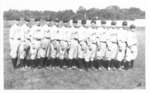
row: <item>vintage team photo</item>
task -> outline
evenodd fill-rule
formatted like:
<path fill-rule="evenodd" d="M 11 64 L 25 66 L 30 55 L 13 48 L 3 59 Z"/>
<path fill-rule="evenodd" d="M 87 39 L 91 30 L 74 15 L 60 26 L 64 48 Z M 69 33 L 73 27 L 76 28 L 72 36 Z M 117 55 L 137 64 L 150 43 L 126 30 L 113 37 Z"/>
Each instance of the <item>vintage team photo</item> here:
<path fill-rule="evenodd" d="M 56 0 L 38 0 L 36 4 L 35 0 L 5 0 L 5 7 L 3 13 L 3 22 L 4 60 L 4 90 L 17 89 L 27 89 L 29 90 L 40 89 L 44 90 L 45 89 L 51 90 L 56 89 L 63 89 L 67 90 L 74 89 L 80 90 L 85 89 L 145 89 L 145 33 L 145 17 L 146 13 L 144 7 L 145 6 L 140 5 L 141 1 L 136 0 L 132 2 L 129 0 L 123 0 L 120 3 L 119 0 L 109 0 L 113 2 L 105 0 Z"/>

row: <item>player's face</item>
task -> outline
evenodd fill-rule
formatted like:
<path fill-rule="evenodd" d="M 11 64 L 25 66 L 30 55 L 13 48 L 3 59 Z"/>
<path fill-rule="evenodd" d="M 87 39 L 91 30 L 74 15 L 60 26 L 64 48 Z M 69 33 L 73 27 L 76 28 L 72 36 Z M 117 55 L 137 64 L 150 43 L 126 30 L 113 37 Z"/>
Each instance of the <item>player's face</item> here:
<path fill-rule="evenodd" d="M 40 20 L 40 25 L 45 25 L 46 24 L 44 20 L 42 20 L 41 22 Z"/>
<path fill-rule="evenodd" d="M 115 29 L 115 26 L 110 27 L 113 29 Z"/>
<path fill-rule="evenodd" d="M 95 23 L 91 23 L 91 27 L 94 28 L 96 27 L 96 24 Z"/>
<path fill-rule="evenodd" d="M 58 27 L 62 27 L 63 25 L 64 24 L 60 23 L 59 22 Z"/>
<path fill-rule="evenodd" d="M 57 23 L 56 21 L 55 24 L 58 28 L 59 24 L 58 21 Z"/>
<path fill-rule="evenodd" d="M 78 25 L 75 23 L 73 23 L 73 26 L 76 27 Z"/>
<path fill-rule="evenodd" d="M 127 26 L 123 26 L 123 29 L 126 30 L 129 28 Z"/>
<path fill-rule="evenodd" d="M 81 25 L 85 28 L 86 28 L 88 27 L 84 24 Z"/>
<path fill-rule="evenodd" d="M 35 25 L 35 20 L 34 19 L 30 19 L 30 23 L 31 25 Z"/>
<path fill-rule="evenodd" d="M 46 24 L 51 27 L 53 25 L 51 24 L 53 23 L 49 22 Z"/>
<path fill-rule="evenodd" d="M 81 26 L 81 24 L 80 24 L 76 27 L 80 28 Z"/>
<path fill-rule="evenodd" d="M 24 20 L 20 20 L 18 23 L 19 25 L 23 25 L 25 23 Z"/>
<path fill-rule="evenodd" d="M 135 28 L 131 28 L 130 31 L 133 32 L 135 31 Z"/>

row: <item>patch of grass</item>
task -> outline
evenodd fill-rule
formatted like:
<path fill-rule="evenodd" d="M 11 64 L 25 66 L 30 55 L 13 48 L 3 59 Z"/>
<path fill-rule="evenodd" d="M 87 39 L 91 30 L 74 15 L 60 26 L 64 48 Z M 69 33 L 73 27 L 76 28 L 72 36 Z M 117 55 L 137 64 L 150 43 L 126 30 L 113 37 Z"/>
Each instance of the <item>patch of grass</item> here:
<path fill-rule="evenodd" d="M 145 88 L 145 32 L 143 29 L 142 31 L 140 30 L 135 33 L 137 33 L 138 41 L 138 48 L 139 52 L 133 69 L 126 71 L 107 71 L 105 70 L 101 71 L 97 71 L 81 72 L 74 70 L 69 70 L 61 71 L 56 69 L 54 70 L 39 69 L 35 69 L 26 71 L 14 70 L 11 63 L 9 53 L 10 52 L 9 48 L 9 44 L 8 35 L 9 35 L 8 28 L 4 28 L 4 79 L 5 77 L 4 84 L 4 88 L 7 89 L 132 89 L 136 88 L 143 89 Z"/>

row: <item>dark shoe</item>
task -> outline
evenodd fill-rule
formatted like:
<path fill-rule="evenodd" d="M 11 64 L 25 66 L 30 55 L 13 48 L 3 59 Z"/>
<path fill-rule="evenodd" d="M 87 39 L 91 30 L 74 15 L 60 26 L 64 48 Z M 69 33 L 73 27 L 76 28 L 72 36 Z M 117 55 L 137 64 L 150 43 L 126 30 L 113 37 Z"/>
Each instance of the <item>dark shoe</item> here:
<path fill-rule="evenodd" d="M 90 62 L 85 62 L 85 70 L 88 71 L 88 63 Z"/>
<path fill-rule="evenodd" d="M 134 64 L 134 60 L 132 60 L 131 63 L 131 68 L 133 68 Z"/>
<path fill-rule="evenodd" d="M 127 70 L 129 69 L 129 62 L 125 62 L 124 65 L 124 69 Z"/>
<path fill-rule="evenodd" d="M 63 60 L 59 60 L 59 67 L 62 68 L 63 64 Z"/>
<path fill-rule="evenodd" d="M 72 69 L 73 61 L 71 60 L 69 60 L 69 68 Z"/>
<path fill-rule="evenodd" d="M 128 68 L 131 69 L 132 67 L 132 62 L 130 62 L 132 61 L 128 62 Z"/>
<path fill-rule="evenodd" d="M 111 61 L 107 61 L 107 70 L 110 70 L 111 68 Z"/>
<path fill-rule="evenodd" d="M 20 62 L 19 67 L 23 67 L 24 65 L 24 59 L 20 59 Z"/>
<path fill-rule="evenodd" d="M 48 58 L 45 57 L 43 60 L 43 66 L 46 67 L 48 66 L 48 61 L 47 63 Z"/>
<path fill-rule="evenodd" d="M 18 59 L 15 58 L 11 59 L 12 61 L 13 68 L 16 69 L 17 67 L 17 60 Z"/>
<path fill-rule="evenodd" d="M 90 60 L 88 63 L 88 68 L 91 68 L 92 66 L 92 62 Z"/>
<path fill-rule="evenodd" d="M 35 68 L 35 61 L 37 60 L 31 60 L 30 63 L 31 67 L 34 68 Z"/>

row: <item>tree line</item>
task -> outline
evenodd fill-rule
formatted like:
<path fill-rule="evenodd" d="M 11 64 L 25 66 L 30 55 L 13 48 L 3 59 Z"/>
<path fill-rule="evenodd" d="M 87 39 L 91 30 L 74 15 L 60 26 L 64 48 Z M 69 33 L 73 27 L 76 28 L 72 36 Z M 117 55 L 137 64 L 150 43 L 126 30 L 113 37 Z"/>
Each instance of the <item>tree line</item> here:
<path fill-rule="evenodd" d="M 117 6 L 109 6 L 103 9 L 93 8 L 87 9 L 81 6 L 80 6 L 76 12 L 70 9 L 71 10 L 55 11 L 39 11 L 23 10 L 12 10 L 4 11 L 3 17 L 4 15 L 4 20 L 17 20 L 21 17 L 24 17 L 27 21 L 31 17 L 35 18 L 36 20 L 40 20 L 40 18 L 42 18 L 46 20 L 56 20 L 54 19 L 64 20 L 77 19 L 75 20 L 82 19 L 80 20 L 87 19 L 93 19 L 110 20 L 128 20 L 141 19 L 145 19 L 145 11 L 142 10 L 138 8 L 133 7 L 129 8 L 121 8 Z"/>

